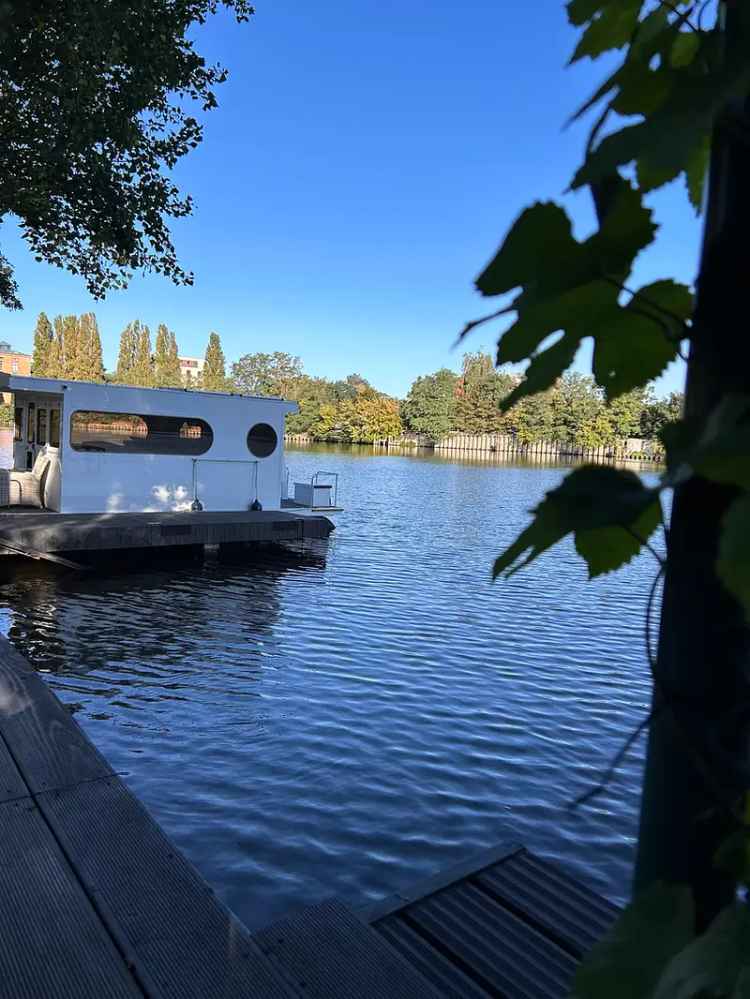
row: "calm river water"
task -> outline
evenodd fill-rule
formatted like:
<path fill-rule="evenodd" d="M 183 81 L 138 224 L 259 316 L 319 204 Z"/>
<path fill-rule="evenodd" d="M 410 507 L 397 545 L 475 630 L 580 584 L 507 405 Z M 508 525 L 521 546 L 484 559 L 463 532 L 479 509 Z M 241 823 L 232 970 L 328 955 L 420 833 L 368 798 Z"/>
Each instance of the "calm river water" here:
<path fill-rule="evenodd" d="M 340 473 L 340 497 L 346 507 L 329 542 L 310 547 L 302 558 L 273 556 L 229 567 L 215 560 L 128 573 L 100 570 L 83 579 L 31 572 L 0 591 L 0 628 L 41 669 L 104 754 L 218 892 L 251 928 L 294 908 L 334 893 L 362 904 L 509 837 L 565 863 L 597 889 L 618 900 L 628 892 L 643 747 L 635 747 L 612 786 L 588 806 L 572 811 L 568 803 L 596 781 L 605 762 L 647 710 L 648 688 L 641 622 L 654 566 L 642 557 L 621 573 L 590 583 L 570 545 L 551 552 L 509 582 L 490 583 L 490 562 L 526 522 L 528 509 L 564 474 L 560 467 L 478 463 L 329 449 L 289 452 L 292 482 L 322 468 Z"/>

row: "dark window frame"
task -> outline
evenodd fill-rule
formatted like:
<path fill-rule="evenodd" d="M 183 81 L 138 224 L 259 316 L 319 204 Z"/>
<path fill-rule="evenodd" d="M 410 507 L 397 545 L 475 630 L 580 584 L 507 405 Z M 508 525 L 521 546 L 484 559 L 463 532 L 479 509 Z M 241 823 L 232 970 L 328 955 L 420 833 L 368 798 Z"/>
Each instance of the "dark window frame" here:
<path fill-rule="evenodd" d="M 69 427 L 70 433 L 69 442 L 71 449 L 80 453 L 93 453 L 155 455 L 186 457 L 197 457 L 205 454 L 213 446 L 214 436 L 212 427 L 202 418 L 148 413 L 144 414 L 89 410 L 75 410 L 70 417 Z M 122 424 L 131 421 L 140 421 L 140 425 L 133 422 L 132 433 L 122 429 Z M 182 433 L 186 425 L 201 431 L 199 435 Z M 87 417 L 86 424 L 82 427 L 77 424 L 82 414 Z M 145 433 L 141 432 L 141 424 L 145 429 Z"/>
<path fill-rule="evenodd" d="M 37 427 L 36 436 L 38 445 L 46 445 L 48 442 L 48 408 L 40 406 L 37 409 Z"/>
<path fill-rule="evenodd" d="M 265 422 L 259 422 L 252 425 L 247 434 L 246 441 L 247 448 L 254 458 L 261 459 L 267 458 L 273 455 L 276 451 L 279 445 L 279 437 L 274 427 Z M 255 440 L 255 448 L 250 441 Z"/>
<path fill-rule="evenodd" d="M 60 447 L 60 438 L 62 421 L 61 418 L 61 412 L 59 408 L 50 408 L 49 415 L 49 444 L 53 447 Z"/>

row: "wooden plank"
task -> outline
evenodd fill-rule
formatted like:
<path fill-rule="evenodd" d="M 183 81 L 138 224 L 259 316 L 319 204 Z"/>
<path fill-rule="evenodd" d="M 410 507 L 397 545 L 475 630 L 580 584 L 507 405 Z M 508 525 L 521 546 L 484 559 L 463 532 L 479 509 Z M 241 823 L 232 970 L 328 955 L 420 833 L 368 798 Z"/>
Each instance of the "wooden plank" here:
<path fill-rule="evenodd" d="M 493 994 L 499 993 L 507 999 L 564 999 L 568 994 L 577 962 L 552 942 L 520 920 L 473 885 L 460 883 L 416 903 L 404 911 L 403 916 L 438 949 L 442 951 Z"/>
<path fill-rule="evenodd" d="M 400 915 L 392 915 L 379 922 L 374 927 L 380 935 L 429 981 L 437 988 L 440 994 L 451 999 L 486 999 L 490 994 L 440 951 L 435 948 L 406 921 Z"/>
<path fill-rule="evenodd" d="M 123 999 L 144 996 L 60 851 L 47 825 L 33 802 L 27 798 L 0 804 L 0 991 L 4 999 Z"/>
<path fill-rule="evenodd" d="M 523 849 L 522 845 L 509 840 L 473 854 L 464 860 L 416 882 L 374 903 L 369 904 L 358 910 L 358 916 L 372 923 L 403 908 L 407 905 L 434 893 L 456 882 L 462 881 L 482 870 L 510 858 Z"/>
<path fill-rule="evenodd" d="M 342 902 L 330 901 L 304 909 L 297 914 L 279 921 L 254 936 L 267 956 L 275 961 L 291 984 L 309 999 L 429 999 L 438 999 L 440 993 L 385 942 L 383 938 L 358 918 Z"/>
<path fill-rule="evenodd" d="M 0 803 L 27 796 L 29 791 L 0 733 Z"/>
<path fill-rule="evenodd" d="M 74 720 L 70 713 L 52 693 L 43 680 L 5 638 L 0 636 L 0 731 L 30 792 L 35 793 L 112 775 L 111 767 L 96 750 Z"/>
<path fill-rule="evenodd" d="M 287 999 L 298 994 L 285 981 L 250 936 L 249 932 L 216 898 L 211 889 L 177 849 L 134 796 L 118 778 L 108 778 L 37 796 L 39 806 L 87 891 L 136 974 L 165 999 Z"/>
<path fill-rule="evenodd" d="M 476 880 L 478 885 L 521 918 L 544 933 L 577 958 L 581 958 L 605 934 L 617 917 L 619 910 L 614 905 L 571 877 L 563 870 L 542 860 L 525 850 L 505 862 L 480 873 Z"/>

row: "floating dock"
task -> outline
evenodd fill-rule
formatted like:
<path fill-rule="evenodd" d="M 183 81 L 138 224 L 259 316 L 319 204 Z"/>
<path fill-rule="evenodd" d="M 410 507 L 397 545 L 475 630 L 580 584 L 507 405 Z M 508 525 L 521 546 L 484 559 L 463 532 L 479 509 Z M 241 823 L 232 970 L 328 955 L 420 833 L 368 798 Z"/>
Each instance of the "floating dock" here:
<path fill-rule="evenodd" d="M 90 552 L 114 550 L 160 548 L 189 545 L 239 545 L 251 543 L 269 543 L 327 538 L 334 529 L 332 521 L 322 514 L 302 513 L 295 509 L 227 512 L 191 512 L 70 514 L 29 510 L 0 513 L 0 549 L 16 549 L 12 554 L 24 554 L 23 548 L 37 553 Z"/>
<path fill-rule="evenodd" d="M 577 961 L 614 921 L 617 909 L 563 872 L 516 845 L 506 845 L 358 913 L 336 900 L 305 908 L 253 935 L 224 906 L 116 774 L 39 675 L 6 639 L 0 639 L 0 990 L 4 999 L 119 999 L 124 996 L 157 999 L 427 999 L 449 998 L 560 999 L 568 995 Z"/>

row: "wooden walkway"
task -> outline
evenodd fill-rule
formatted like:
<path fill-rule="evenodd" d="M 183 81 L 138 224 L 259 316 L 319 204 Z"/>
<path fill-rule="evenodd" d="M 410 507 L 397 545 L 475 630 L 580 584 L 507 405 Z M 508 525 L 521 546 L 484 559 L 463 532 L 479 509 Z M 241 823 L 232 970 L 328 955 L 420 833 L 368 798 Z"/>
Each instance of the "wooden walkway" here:
<path fill-rule="evenodd" d="M 45 683 L 5 639 L 0 639 L 0 994 L 5 999 L 95 999 L 143 996 L 155 999 L 382 999 L 436 999 L 440 996 L 492 996 L 507 999 L 560 999 L 567 994 L 576 961 L 613 920 L 616 909 L 556 869 L 516 846 L 505 847 L 357 914 L 336 900 L 309 907 L 253 936 L 222 904 L 106 762 Z"/>
<path fill-rule="evenodd" d="M 198 545 L 225 545 L 261 542 L 301 541 L 316 538 L 326 538 L 334 529 L 333 523 L 323 515 L 307 515 L 287 510 L 269 511 L 154 513 L 64 514 L 47 511 L 0 512 L 0 546 L 44 552 L 72 552 Z"/>

